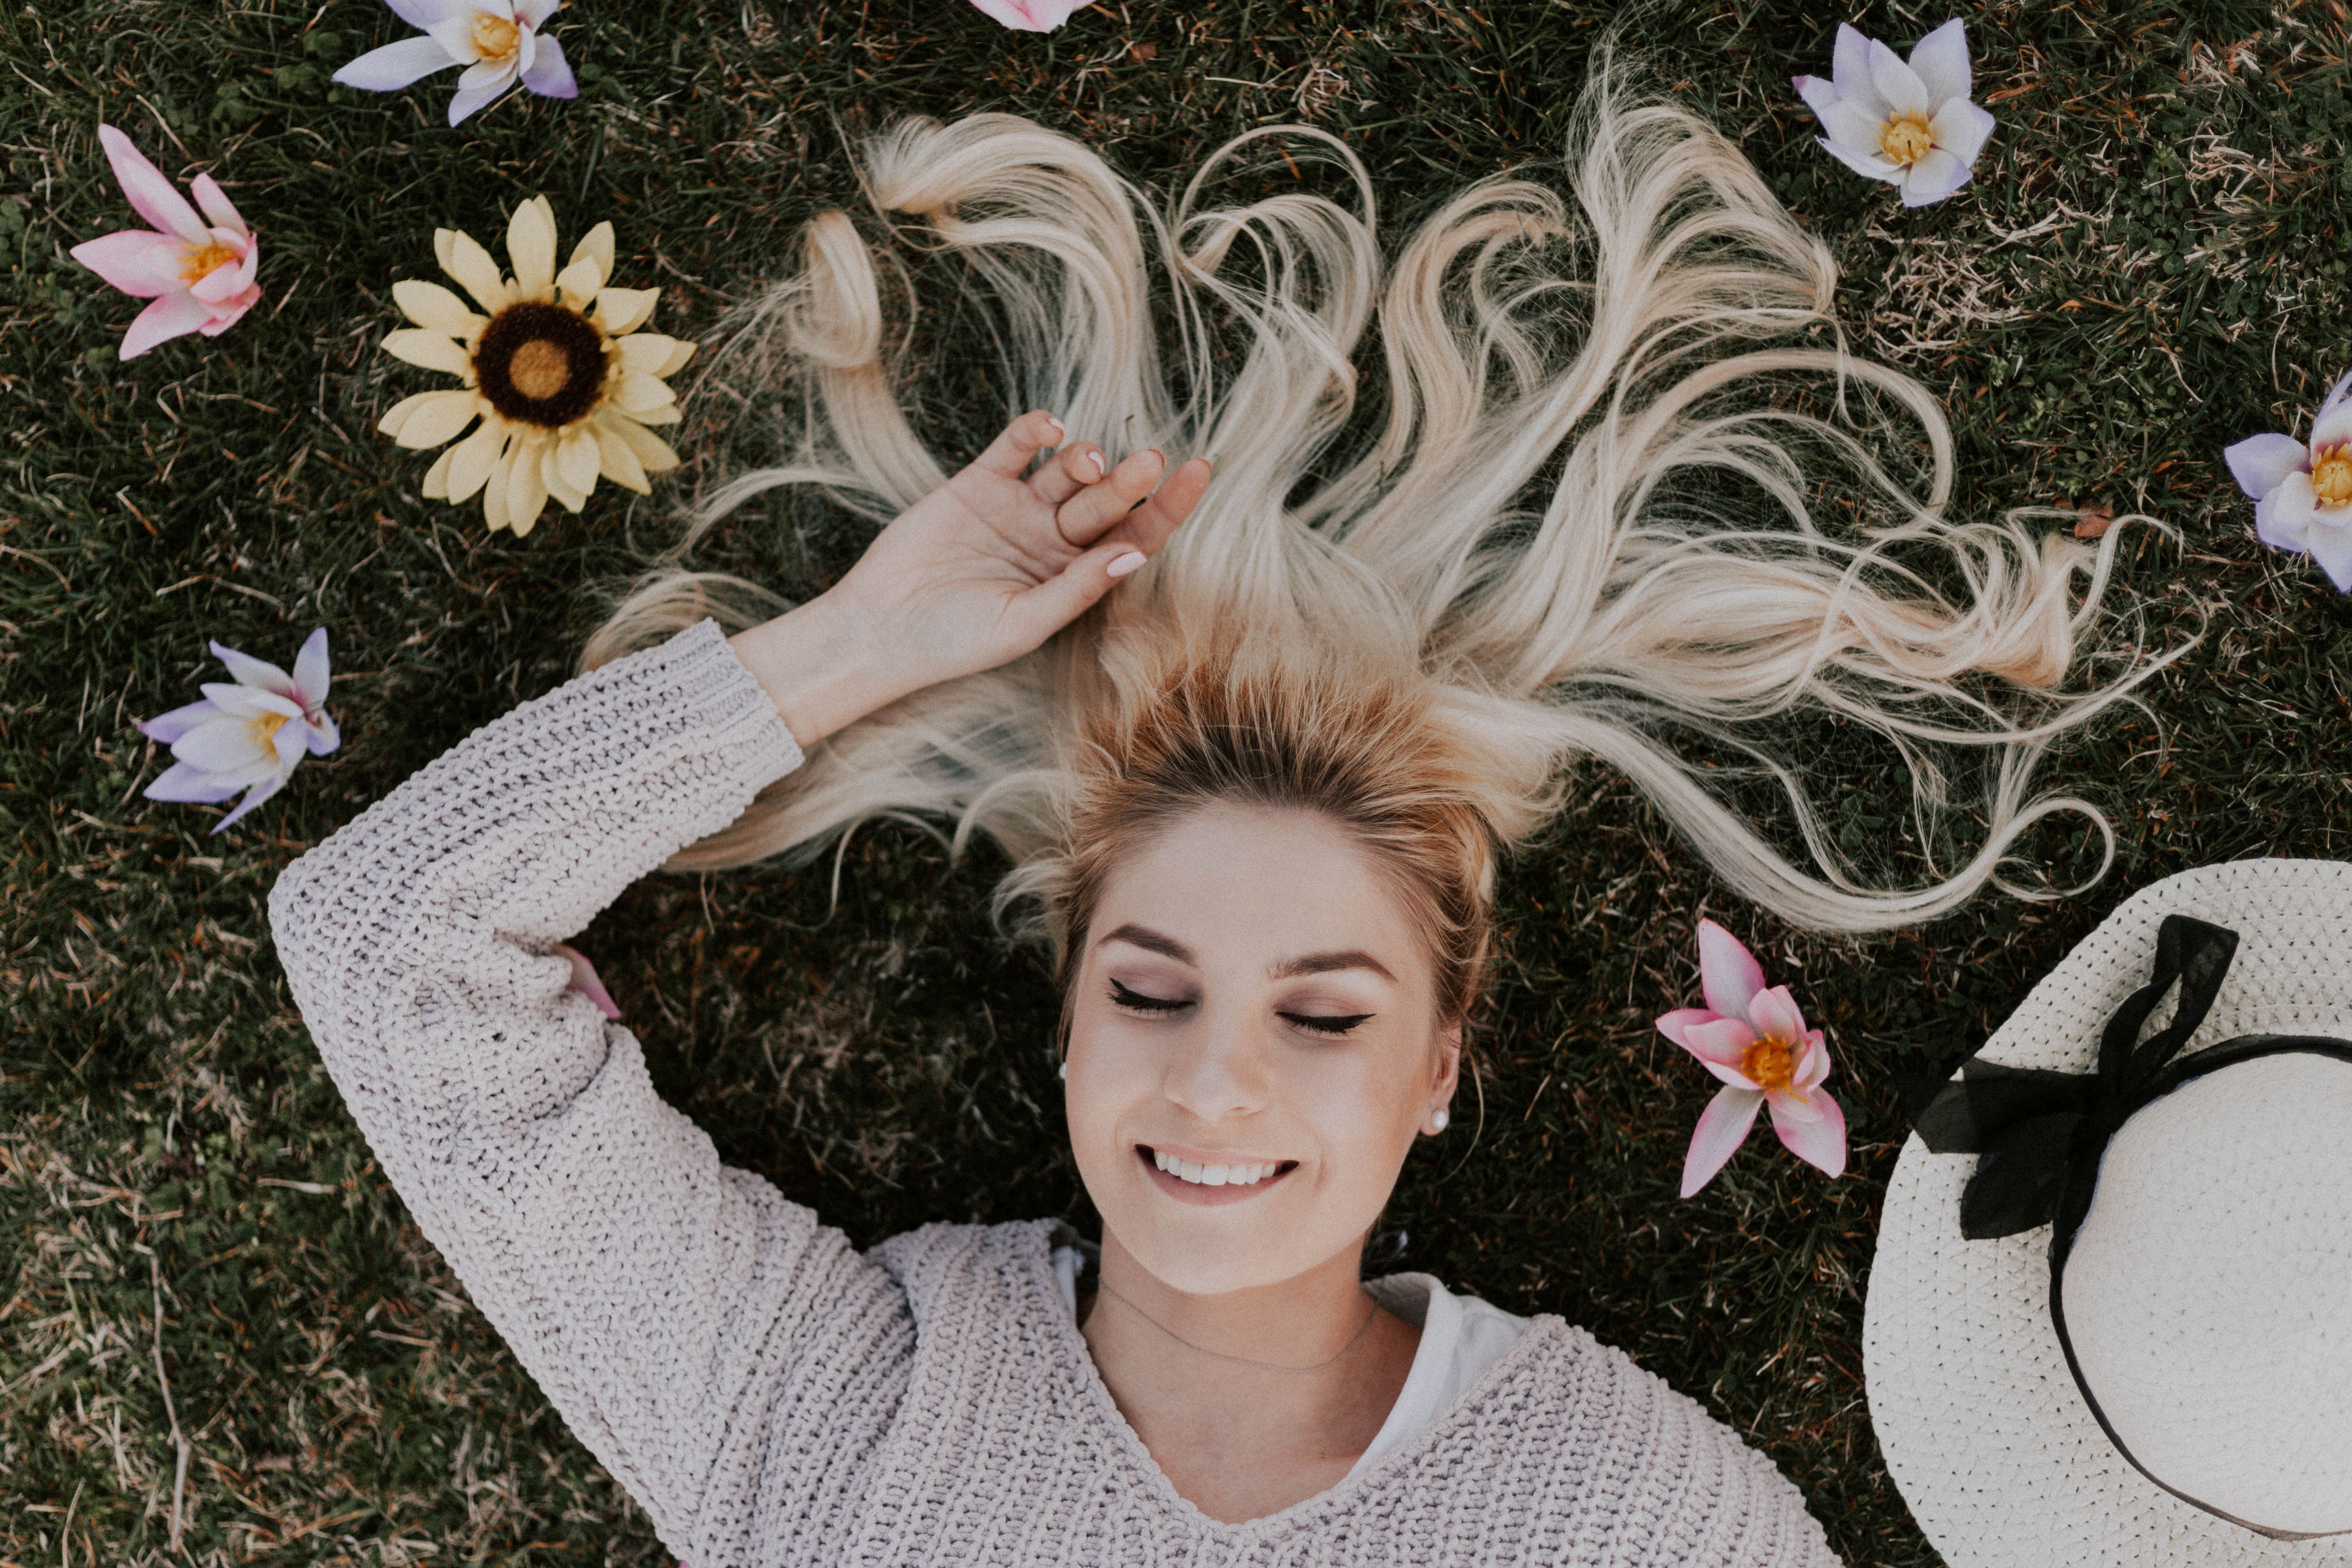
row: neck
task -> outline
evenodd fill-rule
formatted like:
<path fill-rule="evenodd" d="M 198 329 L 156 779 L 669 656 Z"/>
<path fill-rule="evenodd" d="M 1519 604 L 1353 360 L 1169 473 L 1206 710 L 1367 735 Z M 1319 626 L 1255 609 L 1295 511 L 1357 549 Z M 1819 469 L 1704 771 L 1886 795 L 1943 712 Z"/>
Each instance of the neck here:
<path fill-rule="evenodd" d="M 1179 1492 L 1213 1517 L 1230 1521 L 1262 1516 L 1324 1489 L 1342 1478 L 1381 1428 L 1411 1367 L 1420 1331 L 1376 1307 L 1359 1284 L 1360 1247 L 1353 1247 L 1279 1283 L 1213 1295 L 1183 1293 L 1155 1278 L 1108 1232 L 1100 1254 L 1103 1287 L 1081 1327 L 1096 1364 L 1118 1407 Z"/>

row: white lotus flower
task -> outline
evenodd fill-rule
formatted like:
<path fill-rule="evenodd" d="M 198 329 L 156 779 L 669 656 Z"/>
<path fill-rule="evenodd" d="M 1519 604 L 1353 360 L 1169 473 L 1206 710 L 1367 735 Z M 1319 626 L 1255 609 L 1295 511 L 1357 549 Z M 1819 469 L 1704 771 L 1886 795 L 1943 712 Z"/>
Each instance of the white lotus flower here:
<path fill-rule="evenodd" d="M 138 724 L 142 733 L 173 750 L 174 764 L 142 792 L 149 799 L 214 804 L 245 790 L 245 799 L 210 830 L 217 835 L 281 789 L 305 754 L 323 755 L 335 750 L 341 740 L 336 721 L 322 710 L 331 680 L 327 630 L 315 629 L 299 651 L 293 674 L 213 641 L 209 649 L 227 667 L 236 683 L 205 683 L 205 699 Z"/>
<path fill-rule="evenodd" d="M 1820 144 L 1857 172 L 1898 186 L 1905 206 L 1918 207 L 1946 198 L 1963 184 L 1997 121 L 1990 112 L 1969 100 L 1971 72 L 1962 23 L 1955 17 L 1919 40 L 1907 64 L 1884 45 L 1842 23 L 1836 37 L 1832 80 L 1801 75 L 1793 85 L 1830 132 Z"/>
<path fill-rule="evenodd" d="M 371 91 L 396 91 L 430 74 L 456 65 L 467 66 L 448 109 L 448 123 L 455 126 L 520 82 L 535 95 L 564 99 L 577 97 L 577 86 L 558 41 L 538 31 L 562 5 L 562 0 L 385 0 L 392 10 L 423 35 L 392 43 L 352 60 L 332 77 L 335 83 Z"/>
<path fill-rule="evenodd" d="M 2253 436 L 2225 449 L 2224 459 L 2244 492 L 2256 501 L 2256 529 L 2261 542 L 2278 551 L 2309 553 L 2340 591 L 2352 592 L 2352 373 L 2335 384 L 2315 414 L 2308 443 L 2278 432 Z"/>

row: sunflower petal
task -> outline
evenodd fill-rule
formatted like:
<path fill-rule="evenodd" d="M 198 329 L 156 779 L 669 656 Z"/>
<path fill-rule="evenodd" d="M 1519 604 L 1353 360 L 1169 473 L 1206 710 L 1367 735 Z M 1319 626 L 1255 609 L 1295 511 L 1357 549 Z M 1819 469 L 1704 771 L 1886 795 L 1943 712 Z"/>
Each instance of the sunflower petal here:
<path fill-rule="evenodd" d="M 569 264 L 556 278 L 556 284 L 562 294 L 563 303 L 576 310 L 585 310 L 594 300 L 600 286 L 600 279 L 593 260 L 580 260 Z"/>
<path fill-rule="evenodd" d="M 394 440 L 403 447 L 420 450 L 440 446 L 457 437 L 484 406 L 478 395 L 470 389 L 454 389 L 427 395 L 405 418 Z"/>
<path fill-rule="evenodd" d="M 628 447 L 647 474 L 666 472 L 677 467 L 680 459 L 667 443 L 636 422 L 617 414 L 611 414 L 600 421 L 600 427 L 619 437 Z"/>
<path fill-rule="evenodd" d="M 549 497 L 541 471 L 545 443 L 534 441 L 519 451 L 509 471 L 506 499 L 508 523 L 520 537 L 528 533 L 543 509 Z"/>
<path fill-rule="evenodd" d="M 682 369 L 690 362 L 698 349 L 698 344 L 692 342 L 680 341 L 674 349 L 669 358 L 656 374 L 664 378 L 673 375 Z"/>
<path fill-rule="evenodd" d="M 421 493 L 426 500 L 456 500 L 449 493 L 448 480 L 456 447 L 444 448 L 428 470 L 422 486 Z"/>
<path fill-rule="evenodd" d="M 489 479 L 506 446 L 509 432 L 503 421 L 486 417 L 480 426 L 464 440 L 448 449 L 447 500 L 461 503 L 474 496 Z"/>
<path fill-rule="evenodd" d="M 609 334 L 617 337 L 635 331 L 649 319 L 659 299 L 660 289 L 635 289 L 609 288 L 599 289 L 594 318 L 596 324 Z"/>
<path fill-rule="evenodd" d="M 675 394 L 657 378 L 641 372 L 629 371 L 623 375 L 612 394 L 614 405 L 623 412 L 644 421 L 647 416 L 675 407 Z"/>
<path fill-rule="evenodd" d="M 376 428 L 379 432 L 396 438 L 405 423 L 426 400 L 441 395 L 441 392 L 423 392 L 404 397 L 396 403 L 381 416 Z"/>
<path fill-rule="evenodd" d="M 471 366 L 470 356 L 464 348 L 444 332 L 421 329 L 400 329 L 387 334 L 381 345 L 385 352 L 404 362 L 425 369 L 460 375 L 467 374 Z"/>
<path fill-rule="evenodd" d="M 509 444 L 494 465 L 483 492 L 484 513 L 487 525 L 492 532 L 506 529 L 509 523 L 507 505 L 510 470 L 516 459 L 516 453 L 520 441 Z"/>
<path fill-rule="evenodd" d="M 581 239 L 569 259 L 569 265 L 575 266 L 584 261 L 592 262 L 596 268 L 597 281 L 592 292 L 601 290 L 613 273 L 615 253 L 615 235 L 613 224 L 608 220 L 598 224 Z"/>
<path fill-rule="evenodd" d="M 485 318 L 470 310 L 455 293 L 440 285 L 418 279 L 403 279 L 392 285 L 395 302 L 404 314 L 419 327 L 461 338 L 468 336 L 487 323 Z"/>
<path fill-rule="evenodd" d="M 597 445 L 601 475 L 624 488 L 640 494 L 649 494 L 650 486 L 645 467 L 628 442 L 611 426 L 601 422 L 592 426 Z"/>
<path fill-rule="evenodd" d="M 617 345 L 624 369 L 659 377 L 678 345 L 677 341 L 661 334 L 643 331 L 619 338 Z"/>
<path fill-rule="evenodd" d="M 494 315 L 512 302 L 513 294 L 502 279 L 496 262 L 488 250 L 463 231 L 436 230 L 436 253 L 445 271 L 455 279 L 488 311 Z"/>
<path fill-rule="evenodd" d="M 551 205 L 542 195 L 518 205 L 509 223 L 507 245 L 517 292 L 525 299 L 542 299 L 554 281 L 557 233 Z"/>
<path fill-rule="evenodd" d="M 566 433 L 555 448 L 557 469 L 567 487 L 583 497 L 593 489 L 600 469 L 598 442 L 593 431 L 583 423 Z"/>

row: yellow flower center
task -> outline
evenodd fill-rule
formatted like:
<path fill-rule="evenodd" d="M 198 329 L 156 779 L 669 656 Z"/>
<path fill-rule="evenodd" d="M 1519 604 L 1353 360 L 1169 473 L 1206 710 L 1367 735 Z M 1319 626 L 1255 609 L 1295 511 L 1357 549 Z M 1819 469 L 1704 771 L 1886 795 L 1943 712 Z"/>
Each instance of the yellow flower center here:
<path fill-rule="evenodd" d="M 515 351 L 507 371 L 517 391 L 529 399 L 543 401 L 553 398 L 565 388 L 572 375 L 571 357 L 556 343 L 545 339 L 533 339 L 520 345 Z"/>
<path fill-rule="evenodd" d="M 2352 501 L 2352 442 L 2346 442 L 2315 451 L 2312 474 L 2313 487 L 2319 503 L 2340 506 Z"/>
<path fill-rule="evenodd" d="M 493 15 L 480 14 L 475 17 L 471 31 L 471 41 L 483 61 L 495 64 L 503 62 L 515 54 L 519 47 L 520 30 L 511 19 Z"/>
<path fill-rule="evenodd" d="M 1796 1061 L 1795 1050 L 1789 1042 L 1773 1037 L 1758 1038 L 1745 1052 L 1740 1071 L 1765 1091 L 1787 1090 L 1793 1081 Z"/>
<path fill-rule="evenodd" d="M 246 721 L 246 729 L 257 749 L 265 751 L 274 750 L 275 736 L 285 724 L 290 721 L 288 716 L 271 710 L 254 715 Z"/>
<path fill-rule="evenodd" d="M 180 276 L 184 282 L 192 285 L 200 281 L 220 267 L 236 261 L 239 254 L 234 247 L 215 240 L 208 240 L 200 244 L 193 244 L 185 247 Z"/>
<path fill-rule="evenodd" d="M 1926 116 L 1914 110 L 1891 115 L 1882 128 L 1879 142 L 1881 154 L 1899 165 L 1908 166 L 1921 158 L 1932 148 L 1932 136 Z"/>

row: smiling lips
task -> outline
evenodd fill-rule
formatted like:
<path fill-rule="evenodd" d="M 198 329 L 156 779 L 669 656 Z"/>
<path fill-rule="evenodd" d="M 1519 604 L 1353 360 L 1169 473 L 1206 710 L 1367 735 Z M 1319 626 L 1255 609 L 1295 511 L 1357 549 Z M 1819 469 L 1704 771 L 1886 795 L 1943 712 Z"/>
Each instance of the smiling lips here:
<path fill-rule="evenodd" d="M 1297 1166 L 1295 1161 L 1234 1160 L 1224 1163 L 1191 1161 L 1150 1145 L 1136 1145 L 1137 1155 L 1147 1163 L 1155 1184 L 1173 1197 L 1192 1204 L 1214 1205 L 1245 1200 L 1269 1189 Z"/>

